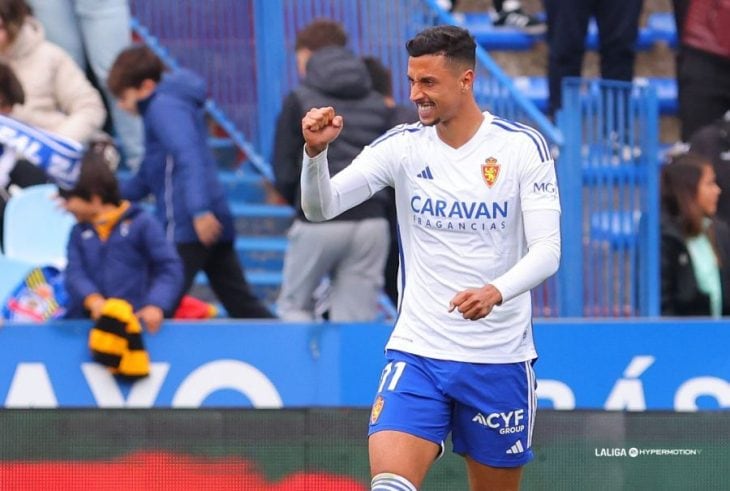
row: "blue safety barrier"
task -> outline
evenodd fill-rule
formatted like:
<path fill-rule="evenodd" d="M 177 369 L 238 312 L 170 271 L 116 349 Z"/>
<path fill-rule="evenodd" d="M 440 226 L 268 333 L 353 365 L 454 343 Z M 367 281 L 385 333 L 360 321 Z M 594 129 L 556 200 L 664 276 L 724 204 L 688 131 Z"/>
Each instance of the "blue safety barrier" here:
<path fill-rule="evenodd" d="M 152 363 L 151 376 L 136 383 L 115 379 L 106 368 L 91 361 L 87 340 L 90 322 L 55 322 L 40 326 L 9 324 L 0 329 L 0 407 L 291 407 L 336 406 L 366 407 L 371 404 L 384 363 L 383 348 L 391 330 L 391 324 L 294 324 L 250 321 L 236 322 L 166 323 L 156 335 L 143 335 Z M 655 410 L 697 411 L 730 408 L 730 359 L 725 355 L 730 338 L 727 322 L 683 319 L 601 321 L 536 319 L 533 332 L 540 357 L 536 364 L 538 407 L 558 409 Z"/>
<path fill-rule="evenodd" d="M 396 0 L 385 2 L 378 0 L 255 0 L 248 2 L 229 0 L 198 2 L 192 0 L 144 2 L 136 0 L 131 2 L 138 32 L 147 40 L 152 36 L 155 43 L 181 64 L 199 72 L 208 80 L 213 100 L 240 132 L 241 136 L 266 160 L 270 157 L 275 121 L 284 95 L 298 83 L 293 53 L 296 32 L 317 17 L 328 17 L 342 22 L 351 38 L 350 46 L 358 53 L 377 56 L 393 70 L 395 98 L 402 102 L 407 100 L 409 90 L 406 78 L 407 54 L 404 47 L 406 41 L 425 27 L 442 23 L 455 24 L 455 20 L 437 7 L 434 0 Z M 479 100 L 483 106 L 506 118 L 532 122 L 551 142 L 558 143 L 562 141 L 556 128 L 532 103 L 519 92 L 497 64 L 480 47 L 479 54 L 479 75 L 490 87 L 490 95 Z"/>
<path fill-rule="evenodd" d="M 565 145 L 557 167 L 561 188 L 563 248 L 560 276 L 561 304 L 560 316 L 626 316 L 659 314 L 659 282 L 658 111 L 657 94 L 652 86 L 611 81 L 566 79 L 563 85 L 563 109 L 558 117 L 562 131 L 570 145 Z"/>

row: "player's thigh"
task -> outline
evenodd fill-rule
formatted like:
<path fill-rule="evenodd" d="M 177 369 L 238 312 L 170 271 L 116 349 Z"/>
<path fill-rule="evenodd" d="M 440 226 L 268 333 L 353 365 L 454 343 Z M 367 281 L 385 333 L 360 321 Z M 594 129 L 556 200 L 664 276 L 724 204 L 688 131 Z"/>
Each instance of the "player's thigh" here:
<path fill-rule="evenodd" d="M 531 363 L 527 362 L 504 364 L 465 364 L 457 382 L 449 388 L 449 394 L 455 401 L 452 434 L 455 452 L 469 457 L 480 464 L 495 468 L 517 468 L 529 462 L 533 457 L 531 446 L 536 405 L 535 378 Z"/>
<path fill-rule="evenodd" d="M 404 353 L 388 351 L 388 360 L 382 372 L 370 419 L 369 434 L 371 469 L 374 475 L 384 472 L 391 472 L 404 476 L 415 484 L 421 482 L 431 464 L 438 454 L 441 444 L 449 433 L 451 422 L 451 400 L 443 394 L 424 360 L 418 357 Z"/>
<path fill-rule="evenodd" d="M 507 491 L 518 491 L 519 489 L 522 471 L 522 467 L 502 468 L 492 467 L 478 462 L 467 456 L 466 459 L 467 473 L 470 486 L 470 491 L 490 491 L 494 490 Z"/>
<path fill-rule="evenodd" d="M 372 434 L 369 438 L 369 452 L 371 476 L 375 476 L 384 473 L 392 473 L 405 478 L 409 481 L 418 489 L 421 485 L 430 467 L 435 460 L 440 450 L 440 446 L 431 441 L 400 431 L 385 430 Z"/>

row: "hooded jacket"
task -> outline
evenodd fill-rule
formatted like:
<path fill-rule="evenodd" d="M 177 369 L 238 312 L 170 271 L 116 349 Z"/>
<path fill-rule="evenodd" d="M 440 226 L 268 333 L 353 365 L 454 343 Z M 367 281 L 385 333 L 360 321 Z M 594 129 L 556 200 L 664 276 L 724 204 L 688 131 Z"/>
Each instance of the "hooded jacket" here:
<path fill-rule="evenodd" d="M 22 84 L 25 94 L 25 104 L 14 106 L 12 116 L 25 123 L 57 134 L 84 144 L 88 142 L 94 134 L 100 131 L 106 118 L 106 113 L 100 94 L 89 82 L 84 73 L 64 50 L 46 40 L 44 31 L 41 25 L 35 18 L 27 17 L 20 30 L 18 36 L 0 60 L 9 64 Z"/>
<path fill-rule="evenodd" d="M 330 175 L 334 175 L 349 165 L 362 149 L 390 128 L 391 110 L 386 106 L 382 95 L 374 91 L 367 68 L 363 61 L 344 47 L 326 47 L 314 52 L 307 63 L 306 75 L 301 85 L 286 97 L 278 119 L 274 145 L 273 162 L 277 189 L 288 202 L 297 209 L 298 217 L 305 220 L 300 203 L 300 178 L 303 154 L 304 139 L 301 132 L 301 120 L 308 110 L 314 107 L 332 106 L 344 119 L 344 126 L 339 136 L 328 146 L 328 158 Z M 372 198 L 338 216 L 333 220 L 356 220 L 385 216 L 386 196 L 379 192 Z"/>
<path fill-rule="evenodd" d="M 176 243 L 192 243 L 199 241 L 193 226 L 193 219 L 198 215 L 211 211 L 223 226 L 220 242 L 232 242 L 235 235 L 232 216 L 222 185 L 219 181 L 217 164 L 207 144 L 207 132 L 204 107 L 207 93 L 205 82 L 195 74 L 185 69 L 180 69 L 173 72 L 166 72 L 152 94 L 138 105 L 144 123 L 145 139 L 145 156 L 137 173 L 129 180 L 122 183 L 121 187 L 123 198 L 135 201 L 141 200 L 151 193 L 155 196 L 157 216 L 164 225 L 167 238 Z"/>
<path fill-rule="evenodd" d="M 106 298 L 115 297 L 129 302 L 135 311 L 147 305 L 159 306 L 169 316 L 172 312 L 183 288 L 183 269 L 181 261 L 172 244 L 165 239 L 161 226 L 155 218 L 135 205 L 131 205 L 114 225 L 107 240 L 103 241 L 92 223 L 78 223 L 72 228 L 68 245 L 68 262 L 65 272 L 70 301 L 66 318 L 88 317 L 83 305 L 85 299 L 96 292 Z"/>

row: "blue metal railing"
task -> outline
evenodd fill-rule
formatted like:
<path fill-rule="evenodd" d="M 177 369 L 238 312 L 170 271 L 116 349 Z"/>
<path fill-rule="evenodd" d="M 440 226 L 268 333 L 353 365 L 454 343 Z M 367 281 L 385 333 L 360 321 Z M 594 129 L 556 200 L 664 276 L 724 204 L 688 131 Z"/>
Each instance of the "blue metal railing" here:
<path fill-rule="evenodd" d="M 260 143 L 250 137 L 257 135 L 257 124 L 249 115 L 258 113 L 256 85 L 256 61 L 254 56 L 245 56 L 255 44 L 253 37 L 253 14 L 250 2 L 233 0 L 217 0 L 213 2 L 202 2 L 194 0 L 179 0 L 172 2 L 149 2 L 132 0 L 131 4 L 134 15 L 131 26 L 134 32 L 161 57 L 166 64 L 172 68 L 183 65 L 201 74 L 209 84 L 210 98 L 207 102 L 206 109 L 211 118 L 221 126 L 236 147 L 243 151 L 254 168 L 262 175 L 270 180 L 274 177 L 270 166 L 257 149 Z"/>
<path fill-rule="evenodd" d="M 318 17 L 328 17 L 342 22 L 351 38 L 350 45 L 355 52 L 379 57 L 392 70 L 394 94 L 398 102 L 406 102 L 408 97 L 406 41 L 425 27 L 443 23 L 455 23 L 451 15 L 438 8 L 434 0 L 229 0 L 172 0 L 150 2 L 132 0 L 132 9 L 139 27 L 144 26 L 150 29 L 137 32 L 154 35 L 158 46 L 164 46 L 169 56 L 204 76 L 209 83 L 212 100 L 238 132 L 237 142 L 254 159 L 260 154 L 262 163 L 270 158 L 275 123 L 283 98 L 298 82 L 293 52 L 296 32 Z M 519 120 L 533 125 L 553 143 L 560 145 L 563 139 L 558 130 L 514 85 L 510 79 L 483 49 L 478 48 L 478 84 L 477 99 L 481 106 L 505 118 Z"/>
<path fill-rule="evenodd" d="M 563 84 L 563 108 L 559 116 L 560 125 L 567 142 L 557 167 L 561 189 L 563 248 L 559 281 L 561 297 L 560 314 L 564 316 L 626 316 L 659 314 L 659 294 L 658 141 L 658 101 L 653 87 L 613 81 L 566 79 Z"/>
<path fill-rule="evenodd" d="M 654 315 L 658 313 L 658 237 L 656 157 L 658 140 L 656 95 L 651 88 L 604 82 L 567 81 L 562 110 L 556 127 L 516 87 L 485 50 L 478 48 L 475 94 L 480 105 L 499 116 L 528 123 L 540 131 L 560 152 L 558 169 L 563 205 L 563 265 L 559 274 L 533 291 L 533 306 L 537 316 L 573 316 Z M 394 94 L 399 103 L 408 101 L 406 41 L 427 26 L 456 23 L 450 14 L 438 8 L 434 0 L 213 0 L 206 2 L 191 0 L 145 2 L 132 0 L 134 14 L 154 32 L 154 36 L 137 24 L 138 32 L 169 59 L 176 59 L 207 77 L 210 84 L 212 100 L 208 109 L 266 177 L 272 175 L 267 161 L 270 156 L 275 122 L 284 96 L 299 83 L 294 54 L 295 33 L 316 18 L 327 17 L 342 22 L 350 36 L 350 46 L 357 54 L 378 56 L 392 70 Z"/>

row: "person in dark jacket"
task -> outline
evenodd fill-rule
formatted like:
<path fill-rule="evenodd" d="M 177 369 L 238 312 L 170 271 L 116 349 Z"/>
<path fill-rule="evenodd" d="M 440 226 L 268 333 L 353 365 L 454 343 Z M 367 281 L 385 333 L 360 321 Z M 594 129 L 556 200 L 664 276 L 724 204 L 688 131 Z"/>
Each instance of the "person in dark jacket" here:
<path fill-rule="evenodd" d="M 707 316 L 718 317 L 730 314 L 730 230 L 724 222 L 716 218 L 717 202 L 721 191 L 715 180 L 715 175 L 711 161 L 699 154 L 687 153 L 677 157 L 662 169 L 661 187 L 662 205 L 661 234 L 661 315 L 676 316 Z"/>
<path fill-rule="evenodd" d="M 157 210 L 157 215 L 164 225 L 168 239 L 175 243 L 184 265 L 184 293 L 189 290 L 197 273 L 202 269 L 208 277 L 211 287 L 231 317 L 240 318 L 271 318 L 271 313 L 250 290 L 233 245 L 235 237 L 233 218 L 220 182 L 216 163 L 208 147 L 204 108 L 206 90 L 205 81 L 185 68 L 166 73 L 162 61 L 146 46 L 134 46 L 124 50 L 116 59 L 106 80 L 110 90 L 117 98 L 119 106 L 129 112 L 141 114 L 145 131 L 145 155 L 137 173 L 121 187 L 123 197 L 135 201 L 154 194 Z"/>
<path fill-rule="evenodd" d="M 102 152 L 92 149 L 87 152 L 82 161 L 79 179 L 73 188 L 59 191 L 66 209 L 79 221 L 72 229 L 67 247 L 68 263 L 65 272 L 65 282 L 70 298 L 66 318 L 99 318 L 107 300 L 111 298 L 121 299 L 131 304 L 137 316 L 152 333 L 158 330 L 165 316 L 171 316 L 177 304 L 183 284 L 183 267 L 173 245 L 166 239 L 161 225 L 156 218 L 139 207 L 122 200 L 116 177 L 105 161 Z"/>
<path fill-rule="evenodd" d="M 315 318 L 314 292 L 324 277 L 330 279 L 329 320 L 341 322 L 374 320 L 378 312 L 378 298 L 384 284 L 384 270 L 389 242 L 386 216 L 387 196 L 379 194 L 327 223 L 312 223 L 305 218 L 300 205 L 300 180 L 304 142 L 301 130 L 301 119 L 311 107 L 332 106 L 349 121 L 339 138 L 329 146 L 330 174 L 334 175 L 347 166 L 364 147 L 390 128 L 390 111 L 381 95 L 374 90 L 365 63 L 347 48 L 347 36 L 340 23 L 320 18 L 298 32 L 295 46 L 298 69 L 303 79 L 301 85 L 285 98 L 276 126 L 273 162 L 276 188 L 288 203 L 296 208 L 297 216 L 289 232 L 289 247 L 285 256 L 282 287 L 277 303 L 278 315 L 285 320 L 308 321 Z"/>

